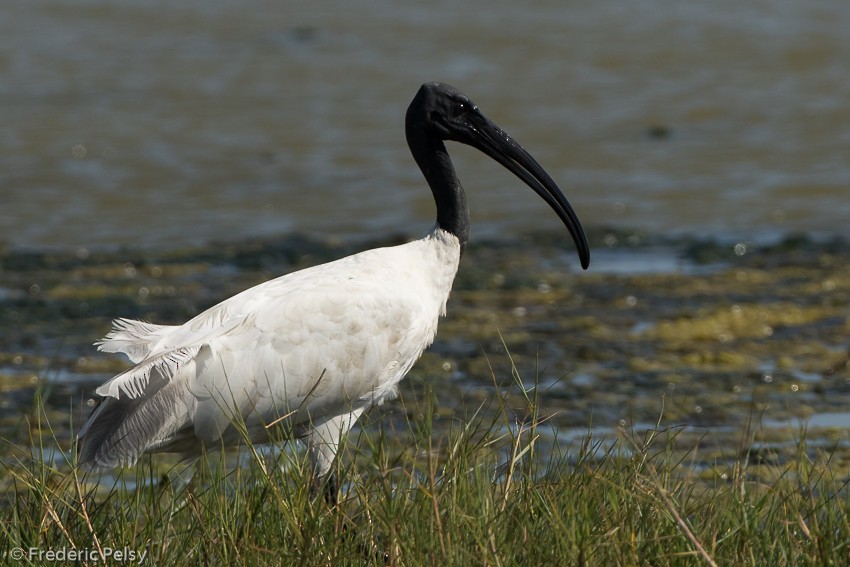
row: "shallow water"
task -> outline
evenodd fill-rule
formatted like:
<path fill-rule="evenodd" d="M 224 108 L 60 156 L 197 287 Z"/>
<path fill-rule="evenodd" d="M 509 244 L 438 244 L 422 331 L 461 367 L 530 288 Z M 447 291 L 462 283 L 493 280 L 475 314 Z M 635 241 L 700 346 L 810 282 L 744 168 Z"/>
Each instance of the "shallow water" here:
<path fill-rule="evenodd" d="M 609 444 L 631 430 L 638 435 L 655 427 L 678 434 L 677 443 L 686 449 L 700 447 L 700 455 L 721 472 L 740 455 L 728 448 L 753 445 L 782 453 L 804 435 L 813 450 L 835 452 L 836 467 L 850 460 L 847 401 L 850 385 L 850 245 L 845 241 L 817 242 L 794 237 L 777 246 L 752 246 L 739 255 L 732 246 L 705 241 L 672 241 L 610 233 L 593 238 L 604 269 L 580 273 L 562 247 L 558 231 L 487 243 L 473 243 L 467 251 L 436 341 L 401 384 L 401 398 L 370 412 L 362 421 L 363 428 L 385 428 L 395 444 L 410 433 L 410 420 L 432 411 L 436 440 L 453 424 L 465 423 L 480 412 L 501 411 L 496 395 L 501 395 L 511 428 L 528 420 L 523 391 L 539 390 L 538 410 L 545 419 L 544 450 L 567 452 L 586 435 Z M 0 301 L 0 436 L 14 442 L 0 450 L 0 459 L 26 445 L 38 418 L 37 403 L 43 399 L 55 446 L 67 451 L 74 429 L 89 414 L 95 387 L 127 366 L 125 359 L 96 352 L 91 343 L 108 331 L 110 318 L 121 316 L 168 324 L 182 322 L 216 302 L 269 277 L 353 252 L 346 245 L 293 237 L 169 251 L 127 250 L 86 254 L 0 252 L 0 288 L 9 290 Z M 642 259 L 649 269 L 616 260 L 621 255 Z"/>
<path fill-rule="evenodd" d="M 767 239 L 793 230 L 847 235 L 850 177 L 850 81 L 845 66 L 850 57 L 850 3 L 832 0 L 758 2 L 649 0 L 638 5 L 612 0 L 592 3 L 536 2 L 534 7 L 507 1 L 421 4 L 378 1 L 340 4 L 218 0 L 154 3 L 131 0 L 7 0 L 0 21 L 0 96 L 5 122 L 0 137 L 0 242 L 26 248 L 136 245 L 162 247 L 299 231 L 342 237 L 425 232 L 433 220 L 433 205 L 403 141 L 402 112 L 421 81 L 443 80 L 464 89 L 488 115 L 529 148 L 566 191 L 586 225 Z M 470 196 L 475 237 L 557 226 L 557 218 L 515 179 L 469 149 L 452 150 Z"/>

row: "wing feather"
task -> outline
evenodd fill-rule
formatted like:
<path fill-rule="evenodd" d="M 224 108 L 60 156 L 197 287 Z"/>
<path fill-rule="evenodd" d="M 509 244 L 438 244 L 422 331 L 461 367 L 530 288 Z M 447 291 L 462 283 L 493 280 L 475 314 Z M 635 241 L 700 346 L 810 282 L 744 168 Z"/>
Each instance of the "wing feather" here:
<path fill-rule="evenodd" d="M 149 357 L 155 349 L 156 344 L 180 326 L 158 325 L 142 321 L 120 318 L 113 321 L 112 330 L 102 339 L 95 343 L 99 351 L 113 353 L 124 353 L 132 362 L 137 363 Z"/>

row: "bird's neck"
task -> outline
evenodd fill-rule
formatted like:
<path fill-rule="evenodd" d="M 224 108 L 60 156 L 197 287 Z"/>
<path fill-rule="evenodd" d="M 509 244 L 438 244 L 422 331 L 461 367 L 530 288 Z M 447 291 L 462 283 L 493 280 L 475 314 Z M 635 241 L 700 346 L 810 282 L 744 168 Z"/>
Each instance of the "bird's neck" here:
<path fill-rule="evenodd" d="M 421 129 L 408 129 L 407 138 L 412 153 L 432 191 L 437 209 L 437 221 L 439 228 L 457 237 L 463 251 L 468 240 L 470 220 L 465 193 L 457 177 L 452 163 L 444 144 L 441 140 L 424 135 Z"/>

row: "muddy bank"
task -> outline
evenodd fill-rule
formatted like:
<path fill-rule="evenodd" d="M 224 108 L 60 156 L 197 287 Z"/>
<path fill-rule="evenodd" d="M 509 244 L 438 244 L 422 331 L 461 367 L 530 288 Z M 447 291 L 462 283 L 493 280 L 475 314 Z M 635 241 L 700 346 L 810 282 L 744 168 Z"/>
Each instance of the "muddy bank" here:
<path fill-rule="evenodd" d="M 721 469 L 744 449 L 754 450 L 768 461 L 780 461 L 804 433 L 812 446 L 831 453 L 836 464 L 850 458 L 850 377 L 846 355 L 850 340 L 850 245 L 841 240 L 816 242 L 798 235 L 770 245 L 653 237 L 636 233 L 596 230 L 592 237 L 593 254 L 590 271 L 580 272 L 568 239 L 560 233 L 531 234 L 511 240 L 473 242 L 466 254 L 437 340 L 403 383 L 401 400 L 373 413 L 364 424 L 403 433 L 408 418 L 424 410 L 426 398 L 433 395 L 437 427 L 468 417 L 498 389 L 516 402 L 518 420 L 525 415 L 516 374 L 527 387 L 538 384 L 541 414 L 551 415 L 543 441 L 565 447 L 586 434 L 616 439 L 618 429 L 641 431 L 658 423 L 676 433 L 685 447 L 700 444 L 702 455 Z M 350 244 L 293 235 L 279 238 L 164 251 L 133 250 L 53 252 L 4 250 L 0 255 L 0 431 L 5 440 L 3 453 L 26 446 L 35 427 L 34 400 L 43 398 L 58 446 L 67 449 L 71 428 L 80 424 L 96 385 L 127 365 L 121 358 L 97 353 L 90 344 L 108 331 L 112 317 L 138 318 L 165 324 L 180 323 L 230 295 L 275 276 L 380 244 L 401 243 L 405 238 Z"/>

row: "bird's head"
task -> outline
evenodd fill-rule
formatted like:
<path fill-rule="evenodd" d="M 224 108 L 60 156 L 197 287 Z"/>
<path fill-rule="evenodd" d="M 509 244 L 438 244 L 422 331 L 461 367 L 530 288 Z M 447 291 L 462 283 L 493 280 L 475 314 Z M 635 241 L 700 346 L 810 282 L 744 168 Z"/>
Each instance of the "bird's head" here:
<path fill-rule="evenodd" d="M 408 142 L 412 149 L 416 146 L 443 148 L 442 141 L 449 140 L 472 146 L 498 162 L 517 176 L 549 204 L 567 228 L 577 248 L 582 268 L 589 266 L 589 246 L 579 219 L 558 186 L 529 153 L 500 127 L 488 119 L 468 97 L 452 86 L 435 82 L 422 85 L 408 108 L 406 116 L 406 127 Z"/>

